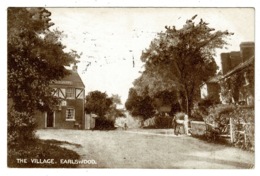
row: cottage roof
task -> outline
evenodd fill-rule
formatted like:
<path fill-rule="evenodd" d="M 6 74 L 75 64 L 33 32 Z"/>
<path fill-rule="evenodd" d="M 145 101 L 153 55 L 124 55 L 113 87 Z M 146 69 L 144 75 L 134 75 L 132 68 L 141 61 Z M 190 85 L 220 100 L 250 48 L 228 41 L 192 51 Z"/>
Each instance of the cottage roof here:
<path fill-rule="evenodd" d="M 66 85 L 68 87 L 85 88 L 85 86 L 81 78 L 77 72 L 78 71 L 68 70 L 69 71 L 69 75 L 65 76 L 62 80 L 57 81 L 52 85 L 59 86 Z"/>
<path fill-rule="evenodd" d="M 210 78 L 206 81 L 201 84 L 200 87 L 204 86 L 203 85 L 212 83 L 215 84 L 213 83 L 218 83 L 221 78 L 221 75 L 218 75 L 214 76 Z"/>
<path fill-rule="evenodd" d="M 233 69 L 228 72 L 224 75 L 223 75 L 222 79 L 228 77 L 237 72 L 244 69 L 250 65 L 254 63 L 255 56 L 253 56 L 247 60 L 246 61 L 241 63 L 238 65 Z"/>
<path fill-rule="evenodd" d="M 208 83 L 218 83 L 219 79 L 220 81 L 221 75 L 217 75 L 213 77 L 206 81 Z"/>

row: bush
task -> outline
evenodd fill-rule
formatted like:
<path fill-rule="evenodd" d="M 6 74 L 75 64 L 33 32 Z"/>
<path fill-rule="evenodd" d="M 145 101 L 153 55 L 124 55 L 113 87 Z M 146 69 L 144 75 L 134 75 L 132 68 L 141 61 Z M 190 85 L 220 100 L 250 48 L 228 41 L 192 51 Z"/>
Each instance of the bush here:
<path fill-rule="evenodd" d="M 31 141 L 35 140 L 35 126 L 36 128 L 35 120 L 32 115 L 26 112 L 18 112 L 13 109 L 10 109 L 8 112 L 8 147 L 19 145 L 21 146 L 25 144 L 29 141 Z"/>
<path fill-rule="evenodd" d="M 235 110 L 235 106 L 233 105 L 228 105 L 221 104 L 213 106 L 208 109 L 208 114 L 204 120 L 205 121 L 208 123 L 212 124 L 217 123 L 217 124 L 222 123 L 224 123 L 221 121 L 225 121 L 225 118 L 227 118 L 227 117 L 223 118 L 223 116 L 222 115 L 230 113 L 234 111 Z"/>
<path fill-rule="evenodd" d="M 158 128 L 172 128 L 172 117 L 169 116 L 159 115 L 155 117 L 155 127 Z"/>
<path fill-rule="evenodd" d="M 239 147 L 242 148 L 247 149 L 254 150 L 254 144 L 255 140 L 254 136 L 255 132 L 254 121 L 254 109 L 251 107 L 242 106 L 244 107 L 236 108 L 230 115 L 235 118 L 233 118 L 234 130 L 235 138 L 234 145 Z M 245 132 L 245 139 L 243 134 L 238 133 L 242 131 L 244 134 Z"/>
<path fill-rule="evenodd" d="M 206 115 L 207 114 L 203 114 L 199 109 L 193 109 L 191 115 L 190 119 L 191 119 L 195 121 L 203 121 L 203 120 Z"/>
<path fill-rule="evenodd" d="M 209 113 L 210 106 L 211 107 L 217 105 L 218 102 L 219 104 L 219 102 L 218 98 L 211 96 L 210 96 L 203 99 L 202 99 L 198 102 L 197 106 L 193 108 L 191 115 L 191 119 L 198 121 L 203 121 L 203 120 Z"/>
<path fill-rule="evenodd" d="M 114 130 L 116 129 L 114 125 L 115 122 L 111 120 L 104 118 L 97 118 L 95 124 L 95 128 L 93 129 L 98 130 Z"/>
<path fill-rule="evenodd" d="M 230 118 L 232 121 L 232 128 L 233 126 L 231 133 L 232 133 L 234 138 L 233 145 L 242 148 L 249 150 L 254 150 L 254 130 L 255 132 L 254 125 L 254 109 L 251 107 L 242 106 L 228 105 L 219 105 L 209 108 L 209 115 L 203 120 L 207 123 L 215 125 L 218 129 L 218 133 L 224 134 L 223 133 L 228 133 L 228 128 L 227 128 L 230 123 Z M 244 134 L 245 134 L 246 138 L 244 138 Z M 240 135 L 243 134 L 242 136 Z"/>

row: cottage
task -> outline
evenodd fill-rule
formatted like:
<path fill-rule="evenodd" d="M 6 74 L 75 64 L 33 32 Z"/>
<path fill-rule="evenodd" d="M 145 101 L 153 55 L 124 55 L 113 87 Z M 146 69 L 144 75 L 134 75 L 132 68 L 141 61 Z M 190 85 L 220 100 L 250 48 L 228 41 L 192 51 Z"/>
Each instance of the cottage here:
<path fill-rule="evenodd" d="M 57 81 L 50 86 L 55 90 L 53 96 L 61 99 L 61 103 L 54 111 L 44 112 L 38 112 L 36 115 L 37 128 L 41 129 L 46 128 L 70 129 L 76 128 L 81 129 L 85 127 L 85 120 L 84 116 L 85 116 L 84 110 L 85 92 L 85 87 L 77 71 L 77 67 L 78 66 L 74 65 L 72 70 L 69 70 L 71 74 L 59 81 Z"/>
<path fill-rule="evenodd" d="M 234 63 L 232 67 L 232 58 L 230 57 L 221 57 L 222 63 L 222 67 L 226 66 L 225 72 L 223 68 L 223 75 L 220 81 L 225 82 L 229 92 L 230 96 L 230 101 L 234 103 L 241 103 L 249 105 L 254 105 L 254 74 L 255 48 L 254 42 L 242 42 L 240 45 L 240 58 L 236 57 L 238 58 L 235 60 L 240 60 L 240 62 L 237 62 L 234 66 Z M 222 99 L 222 103 L 226 103 L 226 98 L 222 96 L 221 99 Z M 236 80 L 236 84 L 240 83 L 239 86 L 235 87 L 235 86 L 231 84 L 234 84 L 234 80 Z"/>
<path fill-rule="evenodd" d="M 254 53 L 255 51 L 255 47 L 254 42 L 242 42 L 240 45 L 240 51 L 234 51 L 227 53 L 221 53 L 222 72 L 223 76 L 216 76 L 211 78 L 206 82 L 202 84 L 200 88 L 201 98 L 204 99 L 207 97 L 218 97 L 223 104 L 228 103 L 239 103 L 243 102 L 245 104 L 250 105 L 254 105 L 254 86 L 252 80 L 254 80 L 254 74 L 252 70 L 252 66 L 254 69 L 254 63 L 255 57 Z M 239 86 L 235 87 L 233 79 L 237 79 L 236 83 L 241 82 Z"/>

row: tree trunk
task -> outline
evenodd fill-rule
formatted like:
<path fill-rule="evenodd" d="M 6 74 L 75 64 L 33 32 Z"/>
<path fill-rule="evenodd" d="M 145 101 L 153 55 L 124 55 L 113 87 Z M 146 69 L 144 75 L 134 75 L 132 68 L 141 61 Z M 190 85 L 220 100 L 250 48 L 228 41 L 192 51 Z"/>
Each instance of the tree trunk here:
<path fill-rule="evenodd" d="M 184 90 L 185 96 L 184 94 L 185 98 L 185 108 L 186 114 L 190 115 L 188 114 L 189 110 L 189 101 L 187 88 L 185 85 L 185 92 Z"/>

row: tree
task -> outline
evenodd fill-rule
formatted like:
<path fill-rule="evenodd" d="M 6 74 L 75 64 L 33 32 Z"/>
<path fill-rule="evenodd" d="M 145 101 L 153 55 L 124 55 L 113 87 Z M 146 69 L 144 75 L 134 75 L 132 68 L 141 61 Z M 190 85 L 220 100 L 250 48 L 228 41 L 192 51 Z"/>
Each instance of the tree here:
<path fill-rule="evenodd" d="M 103 93 L 99 91 L 91 91 L 86 97 L 86 101 L 85 108 L 86 112 L 91 113 L 93 113 L 97 115 L 102 118 L 104 118 L 106 114 L 109 110 L 113 103 L 112 99 L 108 97 L 108 96 L 105 92 Z"/>
<path fill-rule="evenodd" d="M 181 106 L 182 111 L 186 111 L 189 115 L 194 100 L 198 98 L 199 92 L 199 85 L 210 77 L 216 74 L 217 66 L 214 59 L 215 53 L 215 49 L 224 47 L 227 43 L 224 38 L 234 34 L 227 31 L 215 31 L 215 29 L 208 26 L 208 24 L 201 19 L 199 22 L 195 23 L 196 15 L 188 20 L 186 22 L 181 29 L 176 29 L 175 26 L 171 27 L 165 26 L 166 30 L 165 32 L 158 33 L 158 37 L 153 40 L 148 48 L 142 54 L 141 59 L 145 64 L 145 70 L 141 77 L 135 81 L 134 85 L 139 88 L 137 89 L 139 94 L 148 87 L 151 95 L 155 95 L 155 91 L 173 90 L 178 91 L 179 102 Z M 152 83 L 149 86 L 148 83 Z"/>
<path fill-rule="evenodd" d="M 110 108 L 110 109 L 106 115 L 109 119 L 113 119 L 114 122 L 116 118 L 119 117 L 125 117 L 124 111 L 123 109 L 119 109 L 118 110 L 117 105 L 121 105 L 122 103 L 121 104 L 121 99 L 119 95 L 117 94 L 112 94 L 112 96 L 110 97 L 113 103 L 112 104 Z"/>
<path fill-rule="evenodd" d="M 99 91 L 91 91 L 86 97 L 86 102 L 85 109 L 87 113 L 93 113 L 99 116 L 96 121 L 96 129 L 113 129 L 115 120 L 118 117 L 124 117 L 125 115 L 123 110 L 119 109 L 117 109 L 117 104 L 121 103 L 120 97 L 117 95 L 112 95 L 110 98 L 105 92 L 103 93 Z"/>
<path fill-rule="evenodd" d="M 149 118 L 153 116 L 155 113 L 155 109 L 153 105 L 153 101 L 150 96 L 147 95 L 143 96 L 139 96 L 134 88 L 130 88 L 128 98 L 125 104 L 126 109 L 130 112 L 131 115 L 135 117 L 137 116 L 141 116 L 144 120 Z"/>
<path fill-rule="evenodd" d="M 33 114 L 36 109 L 43 110 L 53 108 L 58 101 L 52 97 L 52 89 L 49 85 L 54 81 L 62 78 L 68 74 L 64 66 L 74 62 L 76 62 L 75 52 L 65 53 L 63 49 L 66 47 L 61 42 L 62 32 L 55 30 L 51 31 L 49 28 L 54 25 L 50 20 L 51 13 L 44 8 L 8 8 L 8 77 L 8 124 L 8 132 L 13 133 L 17 130 L 17 123 L 21 130 L 21 131 L 31 129 L 31 135 L 35 128 L 30 128 L 33 124 Z"/>

